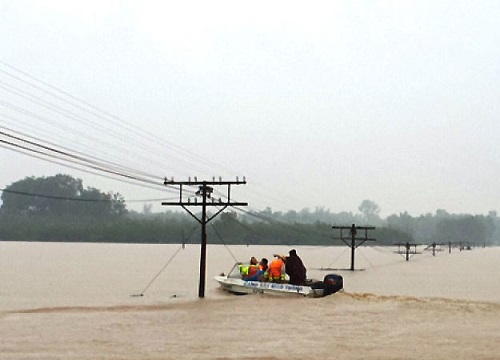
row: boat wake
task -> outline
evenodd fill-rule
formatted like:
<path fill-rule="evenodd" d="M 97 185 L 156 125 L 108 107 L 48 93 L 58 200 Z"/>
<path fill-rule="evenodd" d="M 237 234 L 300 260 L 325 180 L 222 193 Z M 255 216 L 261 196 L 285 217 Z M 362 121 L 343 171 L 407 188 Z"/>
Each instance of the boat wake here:
<path fill-rule="evenodd" d="M 370 303 L 395 303 L 401 305 L 421 305 L 440 306 L 447 307 L 450 309 L 458 309 L 462 311 L 465 309 L 479 309 L 496 311 L 500 311 L 500 303 L 496 302 L 466 300 L 441 297 L 419 297 L 403 295 L 384 295 L 369 293 L 349 293 L 344 291 L 341 296 L 352 300 Z"/>
<path fill-rule="evenodd" d="M 173 305 L 169 304 L 163 305 L 127 305 L 105 306 L 72 306 L 50 307 L 45 307 L 29 309 L 24 309 L 14 310 L 6 312 L 12 314 L 32 314 L 55 313 L 77 313 L 116 312 L 132 312 L 155 311 L 162 311 L 170 309 Z"/>

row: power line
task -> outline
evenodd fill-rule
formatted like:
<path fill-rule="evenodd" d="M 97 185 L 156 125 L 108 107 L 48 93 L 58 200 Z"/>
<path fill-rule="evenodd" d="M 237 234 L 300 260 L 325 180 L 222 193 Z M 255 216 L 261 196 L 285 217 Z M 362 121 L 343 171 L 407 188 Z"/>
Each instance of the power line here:
<path fill-rule="evenodd" d="M 118 170 L 126 171 L 157 179 L 159 183 L 163 179 L 158 176 L 141 171 L 132 169 L 132 168 L 102 159 L 91 155 L 87 155 L 81 152 L 77 151 L 72 151 L 80 156 L 78 158 L 88 157 L 87 161 L 91 162 L 95 164 L 106 164 L 111 167 Z M 25 137 L 29 137 L 40 142 L 44 142 L 49 145 L 55 148 L 55 147 L 59 146 L 54 143 L 46 141 L 36 137 L 31 136 L 26 134 L 0 125 L 0 129 L 4 129 L 11 132 L 21 135 Z M 69 153 L 71 151 L 69 148 L 62 146 L 58 147 Z M 0 131 L 0 135 L 3 134 L 9 137 L 14 138 L 14 136 Z M 21 141 L 27 142 L 28 140 L 25 139 Z"/>
<path fill-rule="evenodd" d="M 103 110 L 46 81 L 40 79 L 5 62 L 0 60 L 0 73 L 4 75 L 6 81 L 0 81 L 3 90 L 8 92 L 37 106 L 45 113 L 52 110 L 57 116 L 47 118 L 39 111 L 29 111 L 26 106 L 18 106 L 7 101 L 0 101 L 0 105 L 16 113 L 32 118 L 56 128 L 63 132 L 62 136 L 69 141 L 67 134 L 73 134 L 72 145 L 79 144 L 81 148 L 93 150 L 97 148 L 80 143 L 80 139 L 87 139 L 93 144 L 97 142 L 108 148 L 118 151 L 109 151 L 108 155 L 113 156 L 126 154 L 127 161 L 136 160 L 136 166 L 113 168 L 118 172 L 149 177 L 146 172 L 132 171 L 132 167 L 150 167 L 155 164 L 164 168 L 165 158 L 170 162 L 169 173 L 178 176 L 188 176 L 186 169 L 191 169 L 200 174 L 200 168 L 211 171 L 215 168 L 222 169 L 227 173 L 234 173 L 234 171 L 225 169 L 223 165 L 179 147 L 161 137 L 156 133 L 149 132 L 134 125 L 120 117 Z M 281 202 L 287 200 L 287 196 L 278 196 L 275 191 L 255 188 L 251 191 L 255 197 L 260 192 L 260 198 Z M 121 147 L 115 143 L 105 142 L 94 134 L 96 130 L 104 133 L 106 138 L 117 138 L 122 145 L 125 141 L 127 146 Z M 54 131 L 39 128 L 32 124 L 31 128 L 44 131 L 53 136 Z M 19 123 L 26 128 L 27 122 L 20 119 L 15 126 Z M 89 127 L 91 131 L 80 131 L 81 126 Z M 107 162 L 107 170 L 111 168 L 111 162 Z M 131 151 L 134 146 L 142 151 Z M 69 122 L 78 126 L 68 126 Z M 101 161 L 96 155 L 92 158 Z"/>
<path fill-rule="evenodd" d="M 43 161 L 52 163 L 83 172 L 101 177 L 110 179 L 124 183 L 130 184 L 135 186 L 139 186 L 143 188 L 147 188 L 157 190 L 160 188 L 149 185 L 142 184 L 135 182 L 130 181 L 120 178 L 113 177 L 108 175 L 92 171 L 67 164 L 39 156 L 35 154 L 31 154 L 27 152 L 15 148 L 11 148 L 7 146 L 1 144 L 0 140 L 0 147 L 13 151 L 17 152 L 30 157 L 42 160 Z M 166 192 L 172 192 L 176 190 L 162 187 Z"/>
<path fill-rule="evenodd" d="M 74 197 L 59 196 L 28 192 L 13 190 L 2 188 L 0 191 L 3 192 L 32 197 L 36 197 L 52 199 L 59 200 L 71 201 L 90 202 L 111 202 L 115 200 L 111 199 L 90 199 Z M 123 201 L 127 203 L 134 202 L 143 202 L 160 201 L 171 200 L 164 198 L 162 199 L 143 199 L 127 200 L 123 199 Z M 175 198 L 170 198 L 173 199 Z"/>
<path fill-rule="evenodd" d="M 135 183 L 129 181 L 131 180 L 145 184 L 157 186 L 157 190 L 161 189 L 168 192 L 174 191 L 173 189 L 165 188 L 160 182 L 157 176 L 157 180 L 145 178 L 144 175 L 148 177 L 154 176 L 141 172 L 139 176 L 134 174 L 134 170 L 129 168 L 124 168 L 117 164 L 112 163 L 108 164 L 104 162 L 88 159 L 82 156 L 72 154 L 67 151 L 63 151 L 22 137 L 10 134 L 4 131 L 0 131 L 0 135 L 14 140 L 14 142 L 1 139 L 0 140 L 0 147 L 4 147 L 13 150 L 20 150 L 27 155 L 47 161 L 54 162 L 61 165 L 83 171 L 85 170 L 67 164 L 52 160 L 51 159 L 61 160 L 73 164 L 90 168 L 102 172 L 127 179 L 130 184 L 139 185 Z M 105 176 L 99 173 L 89 172 L 96 175 Z M 27 144 L 27 146 L 15 142 L 19 142 Z M 6 128 L 0 126 L 0 128 Z"/>
<path fill-rule="evenodd" d="M 89 202 L 111 202 L 114 200 L 110 199 L 90 199 L 80 198 L 68 197 L 60 196 L 48 195 L 36 193 L 32 193 L 20 191 L 5 189 L 0 189 L 0 191 L 13 194 L 27 196 L 32 197 L 49 198 L 47 199 L 64 200 L 74 201 Z"/>
<path fill-rule="evenodd" d="M 107 169 L 101 165 L 97 164 L 93 164 L 92 161 L 75 156 L 43 145 L 34 143 L 30 141 L 24 139 L 20 139 L 13 137 L 15 140 L 19 140 L 43 149 L 52 152 L 56 153 L 56 155 L 27 147 L 8 141 L 0 139 L 0 142 L 11 146 L 20 148 L 24 150 L 47 156 L 69 162 L 84 166 L 96 170 L 123 177 L 129 179 L 136 180 L 147 183 L 152 184 L 157 184 L 157 183 L 147 179 L 141 178 L 128 174 L 118 172 L 111 169 Z M 6 134 L 0 131 L 0 135 L 6 135 Z M 71 159 L 66 159 L 60 156 L 65 156 Z"/>
<path fill-rule="evenodd" d="M 31 80 L 28 81 L 19 76 L 15 75 L 10 72 L 0 69 L 1 72 L 12 78 L 38 90 L 59 100 L 91 115 L 107 121 L 133 135 L 135 140 L 138 136 L 148 140 L 148 146 L 151 146 L 151 140 L 169 148 L 183 156 L 187 155 L 191 157 L 196 158 L 200 165 L 205 166 L 209 164 L 215 165 L 221 168 L 221 165 L 216 163 L 209 159 L 202 157 L 187 150 L 181 148 L 157 136 L 157 135 L 132 125 L 119 117 L 103 110 L 45 81 L 39 79 L 5 62 L 0 60 L 0 64 L 17 73 Z M 37 82 L 35 84 L 31 81 Z M 198 171 L 200 169 L 194 169 Z"/>

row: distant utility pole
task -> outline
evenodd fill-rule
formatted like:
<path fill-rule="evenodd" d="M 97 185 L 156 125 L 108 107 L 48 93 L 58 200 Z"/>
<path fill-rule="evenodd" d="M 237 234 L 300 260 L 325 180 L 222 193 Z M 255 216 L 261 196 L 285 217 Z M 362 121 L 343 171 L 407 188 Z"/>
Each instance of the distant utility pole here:
<path fill-rule="evenodd" d="M 162 205 L 167 205 L 180 206 L 184 209 L 197 221 L 201 224 L 201 244 L 200 267 L 199 294 L 199 298 L 203 298 L 205 293 L 206 263 L 206 249 L 207 245 L 206 224 L 214 218 L 229 206 L 248 206 L 247 202 L 232 202 L 230 199 L 230 193 L 231 185 L 237 185 L 246 184 L 245 177 L 241 182 L 237 176 L 236 181 L 223 181 L 220 177 L 217 182 L 214 177 L 212 181 L 198 181 L 196 176 L 192 182 L 190 177 L 188 181 L 174 181 L 174 179 L 169 179 L 165 178 L 164 185 L 169 186 L 174 185 L 179 186 L 179 201 L 175 202 L 162 202 Z M 198 203 L 197 199 L 185 201 L 183 197 L 183 185 L 190 186 L 198 186 L 197 196 L 201 196 L 202 201 Z M 220 198 L 216 200 L 212 197 L 213 191 L 213 186 L 227 186 L 227 201 Z M 202 210 L 201 220 L 187 207 L 201 206 Z M 215 214 L 209 217 L 207 215 L 207 207 L 212 206 L 222 207 Z"/>
<path fill-rule="evenodd" d="M 337 240 L 342 240 L 345 244 L 351 248 L 351 265 L 350 270 L 354 272 L 355 253 L 355 249 L 367 241 L 375 241 L 375 238 L 368 238 L 368 233 L 367 235 L 368 230 L 374 230 L 376 227 L 362 226 L 356 226 L 353 223 L 352 226 L 332 226 L 332 229 L 340 229 L 340 237 L 333 237 Z M 364 237 L 356 237 L 358 230 L 364 230 Z M 349 230 L 349 237 L 343 237 L 343 230 Z M 357 240 L 359 243 L 355 244 Z M 347 241 L 350 240 L 350 243 Z"/>
<path fill-rule="evenodd" d="M 393 244 L 398 246 L 398 249 L 397 253 L 400 254 L 405 254 L 405 257 L 406 261 L 409 261 L 410 257 L 410 255 L 414 255 L 419 254 L 417 251 L 417 246 L 422 245 L 420 244 L 419 244 L 407 242 L 405 243 L 397 243 Z M 405 248 L 405 252 L 402 252 L 401 250 L 401 246 L 403 246 Z M 413 250 L 410 248 L 413 247 Z"/>
<path fill-rule="evenodd" d="M 445 244 L 433 242 L 433 243 L 427 246 L 424 250 L 428 250 L 432 249 L 432 255 L 435 256 L 437 250 L 437 246 L 441 246 L 445 245 Z M 439 251 L 441 250 L 439 247 Z M 452 247 L 448 248 L 451 249 L 451 248 Z M 450 251 L 451 253 L 451 250 Z"/>

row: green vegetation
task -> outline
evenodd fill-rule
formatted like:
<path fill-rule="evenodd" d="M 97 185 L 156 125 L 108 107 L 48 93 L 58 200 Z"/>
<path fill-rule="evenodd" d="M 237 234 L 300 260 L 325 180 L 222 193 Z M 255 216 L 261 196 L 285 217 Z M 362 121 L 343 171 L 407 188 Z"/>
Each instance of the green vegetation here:
<path fill-rule="evenodd" d="M 94 188 L 84 188 L 81 180 L 60 174 L 55 176 L 38 178 L 29 177 L 14 183 L 3 190 L 0 212 L 0 240 L 23 241 L 106 242 L 139 243 L 200 243 L 200 225 L 186 212 L 168 210 L 157 214 L 128 211 L 124 200 L 120 194 L 102 192 Z M 246 212 L 242 214 L 229 211 L 221 214 L 210 222 L 207 229 L 210 244 L 243 244 L 247 245 L 264 244 L 303 245 L 344 245 L 341 241 L 332 239 L 339 236 L 331 229 L 331 225 L 369 225 L 377 227 L 369 236 L 376 238 L 376 242 L 367 242 L 366 245 L 389 245 L 408 241 L 424 244 L 451 242 L 484 245 L 500 245 L 500 221 L 495 212 L 491 212 L 487 215 L 454 215 L 440 209 L 434 215 L 429 214 L 413 217 L 406 213 L 391 215 L 386 220 L 379 217 L 380 208 L 373 201 L 365 200 L 360 205 L 358 214 L 344 212 L 336 214 L 322 208 L 316 208 L 313 212 L 306 208 L 300 211 L 274 212 L 269 208 L 256 213 Z"/>

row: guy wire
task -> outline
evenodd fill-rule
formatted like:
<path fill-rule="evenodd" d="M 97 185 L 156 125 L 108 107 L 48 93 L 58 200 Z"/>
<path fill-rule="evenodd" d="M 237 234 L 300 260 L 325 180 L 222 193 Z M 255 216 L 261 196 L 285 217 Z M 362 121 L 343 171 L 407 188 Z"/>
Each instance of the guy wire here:
<path fill-rule="evenodd" d="M 179 252 L 179 251 L 185 247 L 184 241 L 179 248 L 172 256 L 163 267 L 153 278 L 144 289 L 140 294 L 133 294 L 129 296 L 133 297 L 137 297 L 144 296 L 145 291 L 147 290 L 158 277 L 167 267 Z M 197 226 L 192 229 L 187 238 L 189 238 L 195 230 L 196 230 Z"/>
<path fill-rule="evenodd" d="M 239 262 L 238 261 L 227 245 L 224 241 L 223 239 L 215 227 L 213 223 L 212 226 L 212 227 L 215 233 L 220 240 L 228 251 L 235 261 L 235 262 Z"/>
<path fill-rule="evenodd" d="M 129 296 L 136 297 L 144 296 L 145 291 L 147 290 L 158 277 L 166 268 L 178 253 L 183 247 L 182 244 L 173 255 L 163 267 L 153 278 L 143 290 L 140 294 L 134 294 Z"/>

